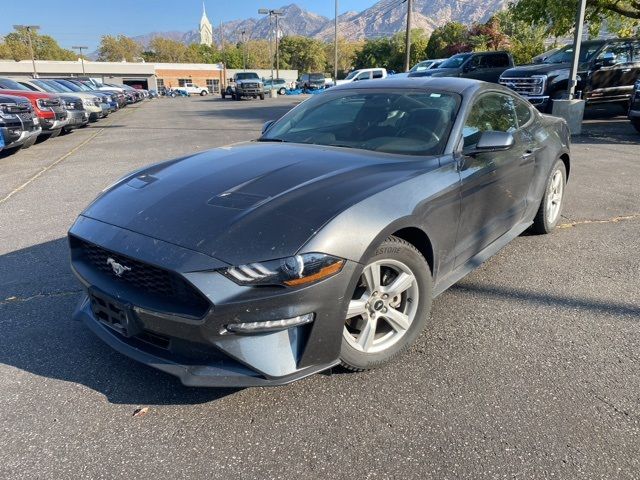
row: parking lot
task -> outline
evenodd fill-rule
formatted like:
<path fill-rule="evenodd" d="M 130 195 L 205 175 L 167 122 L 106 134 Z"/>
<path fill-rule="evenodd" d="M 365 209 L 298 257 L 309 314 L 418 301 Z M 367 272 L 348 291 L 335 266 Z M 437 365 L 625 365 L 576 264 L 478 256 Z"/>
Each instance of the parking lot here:
<path fill-rule="evenodd" d="M 573 144 L 573 163 L 561 228 L 547 236 L 522 235 L 487 263 L 435 300 L 427 330 L 400 361 L 379 370 L 352 375 L 339 369 L 282 387 L 237 390 L 185 388 L 174 378 L 141 365 L 111 350 L 70 317 L 81 290 L 69 269 L 65 233 L 80 211 L 103 189 L 126 172 L 147 164 L 257 137 L 263 122 L 280 116 L 302 99 L 287 96 L 274 99 L 234 102 L 211 97 L 161 99 L 135 104 L 99 123 L 0 159 L 0 478 L 305 478 L 637 478 L 640 470 L 640 276 L 640 138 L 618 107 L 588 109 L 583 134 Z M 132 416 L 139 407 L 150 407 L 146 416 Z"/>

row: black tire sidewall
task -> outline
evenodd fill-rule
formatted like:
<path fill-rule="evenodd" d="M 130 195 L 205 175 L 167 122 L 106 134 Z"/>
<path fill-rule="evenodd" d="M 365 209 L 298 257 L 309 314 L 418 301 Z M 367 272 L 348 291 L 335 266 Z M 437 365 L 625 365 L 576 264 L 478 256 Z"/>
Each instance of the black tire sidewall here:
<path fill-rule="evenodd" d="M 552 168 L 545 184 L 545 190 L 540 205 L 538 214 L 534 222 L 534 230 L 540 233 L 549 233 L 554 230 L 560 220 L 564 204 L 564 200 L 566 192 L 567 177 L 566 172 L 566 168 L 564 164 L 561 160 L 556 160 Z M 549 222 L 546 206 L 548 197 L 550 193 L 550 187 L 552 179 L 556 171 L 562 171 L 563 191 L 560 209 L 554 222 Z"/>
<path fill-rule="evenodd" d="M 355 350 L 343 336 L 341 348 L 340 359 L 345 367 L 355 370 L 365 370 L 375 368 L 388 362 L 400 354 L 413 343 L 425 327 L 430 311 L 432 299 L 432 279 L 429 267 L 423 256 L 411 244 L 391 236 L 377 248 L 374 254 L 365 264 L 366 265 L 378 260 L 391 259 L 399 261 L 408 266 L 415 276 L 418 283 L 419 295 L 419 302 L 415 317 L 409 329 L 398 342 L 383 352 L 371 353 L 366 353 Z M 362 268 L 357 274 L 361 276 Z"/>

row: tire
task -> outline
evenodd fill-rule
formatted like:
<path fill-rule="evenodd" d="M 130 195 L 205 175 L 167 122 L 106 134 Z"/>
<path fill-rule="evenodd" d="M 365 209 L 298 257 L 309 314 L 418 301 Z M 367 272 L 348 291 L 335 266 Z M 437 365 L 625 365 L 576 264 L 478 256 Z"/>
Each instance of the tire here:
<path fill-rule="evenodd" d="M 204 90 L 203 89 L 200 93 L 200 96 L 204 96 L 208 95 L 208 91 Z"/>
<path fill-rule="evenodd" d="M 546 108 L 546 112 L 545 113 L 551 114 L 553 109 L 553 105 L 555 100 L 559 100 L 563 99 L 566 93 L 564 90 L 558 90 L 550 94 L 548 103 Z"/>
<path fill-rule="evenodd" d="M 552 232 L 555 228 L 561 217 L 562 208 L 564 199 L 564 193 L 566 189 L 566 168 L 564 164 L 561 160 L 556 160 L 545 184 L 545 190 L 537 213 L 530 229 L 533 233 L 540 234 L 547 234 Z M 558 191 L 558 180 L 560 182 Z"/>
<path fill-rule="evenodd" d="M 285 95 L 286 93 L 286 89 L 283 87 L 279 89 L 278 92 L 279 95 Z"/>
<path fill-rule="evenodd" d="M 425 259 L 413 245 L 399 238 L 391 236 L 376 249 L 375 253 L 366 263 L 351 300 L 343 328 L 342 342 L 340 356 L 341 365 L 350 371 L 363 371 L 379 367 L 391 361 L 405 351 L 415 340 L 425 327 L 430 310 L 432 298 L 432 279 L 429 267 Z M 386 289 L 402 276 L 406 279 L 395 295 Z M 374 327 L 372 336 L 367 334 L 372 326 Z M 373 282 L 369 279 L 378 277 L 380 281 Z M 396 319 L 392 323 L 387 318 Z M 393 312 L 393 318 L 387 315 Z"/>
<path fill-rule="evenodd" d="M 226 93 L 223 91 L 221 94 L 222 99 L 225 99 L 226 97 Z"/>
<path fill-rule="evenodd" d="M 260 94 L 260 99 L 263 100 L 265 99 L 265 94 Z"/>
<path fill-rule="evenodd" d="M 640 132 L 640 119 L 632 119 L 631 122 L 634 127 L 639 134 Z"/>
<path fill-rule="evenodd" d="M 33 136 L 27 140 L 22 146 L 23 149 L 26 149 L 32 146 L 36 143 L 37 137 L 38 136 Z"/>
<path fill-rule="evenodd" d="M 236 94 L 233 95 L 233 99 L 237 101 L 240 101 L 241 100 L 241 96 L 236 93 Z"/>
<path fill-rule="evenodd" d="M 48 136 L 49 139 L 55 138 L 59 136 L 61 134 L 62 130 L 62 128 L 58 128 L 58 129 L 51 131 L 51 132 Z"/>

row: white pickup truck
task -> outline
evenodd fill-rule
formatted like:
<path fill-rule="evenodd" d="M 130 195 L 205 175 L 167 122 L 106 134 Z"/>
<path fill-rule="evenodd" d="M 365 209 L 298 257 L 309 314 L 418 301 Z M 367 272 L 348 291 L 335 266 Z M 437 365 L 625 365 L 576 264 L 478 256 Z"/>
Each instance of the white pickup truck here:
<path fill-rule="evenodd" d="M 198 94 L 201 96 L 205 96 L 209 94 L 209 90 L 205 87 L 201 87 L 191 83 L 189 83 L 182 86 L 177 87 L 173 90 L 181 90 L 185 92 L 190 95 L 193 94 Z"/>

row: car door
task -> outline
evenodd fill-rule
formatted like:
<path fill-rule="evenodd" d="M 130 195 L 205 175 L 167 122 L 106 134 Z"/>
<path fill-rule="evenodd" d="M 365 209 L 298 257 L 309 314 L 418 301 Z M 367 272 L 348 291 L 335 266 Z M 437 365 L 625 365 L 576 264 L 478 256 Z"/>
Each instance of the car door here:
<path fill-rule="evenodd" d="M 479 80 L 483 80 L 483 74 L 484 76 L 483 68 L 481 65 L 482 59 L 482 55 L 472 55 L 464 64 L 461 69 L 461 73 L 458 75 L 461 77 Z"/>
<path fill-rule="evenodd" d="M 461 180 L 461 216 L 457 243 L 456 266 L 463 264 L 507 232 L 521 221 L 526 207 L 526 195 L 533 171 L 534 156 L 529 154 L 531 139 L 520 133 L 513 95 L 497 92 L 485 92 L 475 98 L 465 121 L 463 133 L 463 145 L 459 160 Z M 498 131 L 512 133 L 515 141 L 514 146 L 505 151 L 495 152 L 472 153 L 481 134 L 486 131 Z"/>
<path fill-rule="evenodd" d="M 624 95 L 626 90 L 630 90 L 630 88 L 625 88 L 623 81 L 623 77 L 629 74 L 632 70 L 631 45 L 625 41 L 612 43 L 604 47 L 597 56 L 594 62 L 590 82 L 590 88 L 589 97 L 595 99 L 600 98 L 615 97 L 620 95 Z"/>

